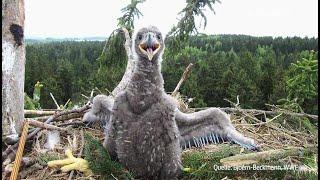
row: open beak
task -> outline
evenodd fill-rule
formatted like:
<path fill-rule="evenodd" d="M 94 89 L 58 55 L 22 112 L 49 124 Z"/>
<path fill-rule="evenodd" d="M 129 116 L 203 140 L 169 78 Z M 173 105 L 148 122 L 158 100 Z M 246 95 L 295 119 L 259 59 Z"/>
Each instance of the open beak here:
<path fill-rule="evenodd" d="M 161 46 L 159 42 L 156 40 L 152 40 L 151 41 L 150 36 L 148 40 L 143 42 L 139 44 L 139 48 L 141 52 L 147 56 L 150 61 L 152 60 L 154 55 L 159 51 Z"/>

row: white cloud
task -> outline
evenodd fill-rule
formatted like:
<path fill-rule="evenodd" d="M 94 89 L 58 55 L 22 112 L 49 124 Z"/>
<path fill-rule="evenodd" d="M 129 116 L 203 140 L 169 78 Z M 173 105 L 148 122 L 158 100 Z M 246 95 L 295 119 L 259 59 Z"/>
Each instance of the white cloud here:
<path fill-rule="evenodd" d="M 223 2 L 214 6 L 216 12 L 215 16 L 211 11 L 207 10 L 206 13 L 208 21 L 206 29 L 200 29 L 200 31 L 209 34 L 245 34 L 259 36 L 301 36 L 318 37 L 318 0 L 307 0 L 303 1 L 293 0 L 241 0 L 220 0 Z M 106 36 L 112 32 L 116 27 L 117 23 L 117 18 L 121 16 L 121 9 L 128 4 L 130 0 L 62 0 L 25 0 L 26 17 L 25 28 L 26 37 L 34 36 L 41 37 L 77 37 Z M 178 12 L 182 10 L 185 5 L 185 1 L 160 0 L 148 0 L 138 7 L 145 16 L 135 21 L 136 27 L 148 25 L 157 25 L 165 34 L 169 31 L 173 25 L 177 23 Z"/>

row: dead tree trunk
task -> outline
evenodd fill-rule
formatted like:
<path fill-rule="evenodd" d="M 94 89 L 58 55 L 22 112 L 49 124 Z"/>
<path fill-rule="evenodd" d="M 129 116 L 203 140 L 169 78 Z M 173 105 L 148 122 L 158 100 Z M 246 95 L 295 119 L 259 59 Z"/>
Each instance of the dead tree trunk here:
<path fill-rule="evenodd" d="M 24 0 L 2 0 L 2 137 L 8 140 L 17 139 L 18 135 L 21 131 L 22 124 L 24 116 L 24 84 L 25 62 L 25 57 L 24 32 L 24 22 L 25 18 L 24 9 Z"/>

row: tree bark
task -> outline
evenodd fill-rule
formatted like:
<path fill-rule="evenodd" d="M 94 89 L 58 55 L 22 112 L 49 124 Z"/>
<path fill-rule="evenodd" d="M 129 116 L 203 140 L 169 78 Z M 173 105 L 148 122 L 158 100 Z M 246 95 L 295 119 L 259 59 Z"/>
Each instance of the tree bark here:
<path fill-rule="evenodd" d="M 24 9 L 24 0 L 2 0 L 2 137 L 5 139 L 14 139 L 18 138 L 18 134 L 22 131 L 22 124 L 24 117 L 24 82 L 25 64 L 25 60 L 24 29 L 24 22 L 25 18 Z"/>

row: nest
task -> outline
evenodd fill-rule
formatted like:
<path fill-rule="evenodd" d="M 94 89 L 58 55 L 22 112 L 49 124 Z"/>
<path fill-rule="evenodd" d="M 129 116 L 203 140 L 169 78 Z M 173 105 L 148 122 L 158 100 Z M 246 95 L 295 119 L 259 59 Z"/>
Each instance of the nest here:
<path fill-rule="evenodd" d="M 52 125 L 62 127 L 66 127 L 68 131 L 59 131 L 59 141 L 52 150 L 48 150 L 48 145 L 47 138 L 49 131 L 44 129 L 37 133 L 34 138 L 26 142 L 24 153 L 23 165 L 19 173 L 19 179 L 101 179 L 100 175 L 94 175 L 86 178 L 82 173 L 76 171 L 64 173 L 58 168 L 48 168 L 46 164 L 49 160 L 61 159 L 65 158 L 65 149 L 71 149 L 75 157 L 83 157 L 83 150 L 85 145 L 84 138 L 84 133 L 88 133 L 102 143 L 104 139 L 104 131 L 100 123 L 89 126 L 82 123 L 80 118 L 75 118 L 63 121 L 55 121 Z M 285 149 L 289 147 L 317 147 L 318 134 L 314 126 L 310 125 L 308 118 L 297 118 L 281 114 L 271 117 L 262 114 L 254 113 L 248 113 L 237 107 L 238 111 L 231 113 L 231 119 L 237 130 L 246 136 L 255 139 L 260 146 L 262 151 L 277 149 Z M 196 110 L 189 107 L 189 103 L 188 98 L 184 97 L 178 93 L 174 96 L 179 104 L 181 111 L 189 113 Z M 202 151 L 210 153 L 215 151 L 223 144 L 211 145 L 206 146 L 201 149 L 196 149 L 186 150 L 186 152 L 197 152 Z M 297 157 L 287 157 L 283 159 L 286 163 L 297 164 L 303 164 Z M 10 164 L 3 167 L 2 176 L 7 178 L 10 174 Z M 26 159 L 30 159 L 31 163 L 25 163 Z M 314 171 L 318 171 L 311 168 Z"/>

